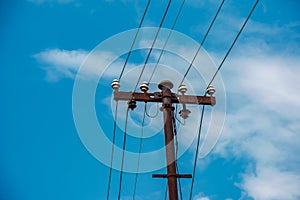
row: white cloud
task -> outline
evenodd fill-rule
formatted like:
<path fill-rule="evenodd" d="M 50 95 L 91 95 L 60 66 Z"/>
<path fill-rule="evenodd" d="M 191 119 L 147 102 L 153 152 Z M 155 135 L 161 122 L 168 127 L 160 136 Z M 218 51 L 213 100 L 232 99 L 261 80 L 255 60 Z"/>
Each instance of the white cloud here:
<path fill-rule="evenodd" d="M 300 189 L 299 191 L 300 181 L 300 175 L 289 171 L 281 171 L 276 168 L 270 167 L 261 167 L 259 165 L 257 171 L 256 169 L 256 174 L 248 174 L 244 175 L 244 181 L 241 186 L 246 190 L 247 190 L 248 194 L 256 200 L 279 200 L 283 199 L 288 200 L 292 200 L 299 199 L 300 195 Z"/>
<path fill-rule="evenodd" d="M 194 198 L 194 200 L 209 200 L 211 199 L 207 196 L 204 196 L 203 193 L 201 193 L 197 194 Z"/>
<path fill-rule="evenodd" d="M 47 73 L 47 79 L 51 81 L 55 81 L 63 77 L 70 77 L 68 78 L 74 77 L 81 64 L 87 56 L 88 52 L 83 50 L 70 50 L 72 51 L 67 50 L 53 49 L 49 49 L 34 55 L 33 57 L 42 63 L 43 67 L 46 69 Z"/>
<path fill-rule="evenodd" d="M 98 77 L 99 73 L 103 73 L 104 67 L 110 64 L 111 60 L 115 58 L 115 54 L 108 52 L 97 52 L 90 56 L 86 62 L 85 60 L 89 53 L 90 52 L 81 49 L 77 50 L 48 49 L 48 50 L 43 51 L 32 56 L 39 62 L 40 62 L 42 67 L 46 70 L 47 74 L 46 79 L 50 81 L 57 81 L 64 77 L 71 78 L 75 78 L 75 77 L 79 71 L 80 66 L 84 63 L 85 67 L 80 70 L 80 74 L 77 75 L 81 76 L 79 77 L 92 79 Z M 120 63 L 118 62 L 114 62 L 111 70 L 106 71 L 105 75 L 108 77 L 116 77 L 115 67 L 120 66 Z"/>
<path fill-rule="evenodd" d="M 215 150 L 215 153 L 224 157 L 246 158 L 251 160 L 247 169 L 243 172 L 241 183 L 236 184 L 245 191 L 246 195 L 259 200 L 300 199 L 300 193 L 298 189 L 300 185 L 300 174 L 298 168 L 300 161 L 298 155 L 300 151 L 299 145 L 300 141 L 299 135 L 300 127 L 298 123 L 300 119 L 299 111 L 300 107 L 299 101 L 300 97 L 300 82 L 299 78 L 300 70 L 296 67 L 300 65 L 300 58 L 296 55 L 284 53 L 273 52 L 273 54 L 265 53 L 256 54 L 248 49 L 256 48 L 255 44 L 251 45 L 247 45 L 244 51 L 231 57 L 222 72 L 226 84 L 228 101 L 231 105 L 222 136 Z M 252 52 L 246 57 L 240 56 L 246 52 Z"/>

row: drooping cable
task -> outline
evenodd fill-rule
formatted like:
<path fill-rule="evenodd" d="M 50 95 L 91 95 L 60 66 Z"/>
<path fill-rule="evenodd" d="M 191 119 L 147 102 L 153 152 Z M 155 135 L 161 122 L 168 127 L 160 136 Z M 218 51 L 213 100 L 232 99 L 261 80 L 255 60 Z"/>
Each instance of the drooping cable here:
<path fill-rule="evenodd" d="M 172 111 L 172 117 L 173 131 L 173 135 L 175 139 L 175 161 L 177 160 L 178 156 L 178 142 L 177 133 L 177 129 L 175 117 L 174 111 Z"/>
<path fill-rule="evenodd" d="M 138 155 L 138 160 L 136 172 L 135 177 L 134 189 L 133 194 L 133 200 L 135 200 L 136 189 L 137 185 L 138 175 L 140 164 L 140 156 L 142 148 L 142 144 L 144 131 L 144 127 L 146 114 L 146 109 L 147 103 L 145 103 L 144 106 L 144 112 L 142 122 L 142 126 L 140 138 L 139 148 Z"/>
<path fill-rule="evenodd" d="M 136 33 L 134 37 L 134 39 L 131 45 L 130 49 L 128 53 L 124 64 L 119 77 L 119 79 L 120 81 L 122 77 L 128 61 L 131 54 L 132 50 L 134 46 L 138 35 L 143 22 L 148 9 L 150 4 L 151 0 L 148 0 L 148 2 L 145 9 L 139 25 Z"/>
<path fill-rule="evenodd" d="M 155 118 L 158 114 L 159 106 L 157 102 L 156 106 L 157 104 L 156 109 L 156 113 L 154 115 L 150 115 L 147 111 L 147 107 L 146 110 L 146 115 L 151 118 Z"/>
<path fill-rule="evenodd" d="M 256 0 L 256 1 L 249 14 L 245 21 L 240 30 L 236 36 L 233 42 L 227 52 L 219 66 L 216 71 L 208 85 L 209 86 L 213 81 L 220 70 L 227 57 L 231 51 L 233 47 L 238 39 L 243 30 L 251 16 L 257 5 L 259 1 L 260 0 Z"/>
<path fill-rule="evenodd" d="M 184 5 L 185 4 L 185 0 L 183 0 L 178 11 L 172 26 L 167 37 L 167 38 L 161 51 L 155 66 L 153 70 L 149 79 L 148 83 L 150 83 L 153 77 L 154 73 L 156 70 L 163 54 L 165 50 L 167 44 L 171 36 L 176 24 L 181 13 Z"/>
<path fill-rule="evenodd" d="M 110 191 L 111 182 L 112 172 L 112 168 L 114 153 L 115 140 L 116 134 L 117 117 L 118 111 L 118 101 L 116 101 L 116 105 L 114 118 L 113 133 L 112 144 L 111 155 L 110 166 L 109 177 L 108 184 L 107 197 L 106 199 L 108 200 L 109 199 Z"/>
<path fill-rule="evenodd" d="M 144 71 L 149 59 L 152 52 L 154 46 L 156 42 L 157 38 L 159 34 L 164 21 L 167 14 L 172 1 L 173 0 L 169 0 L 169 1 L 163 16 L 158 29 L 155 36 L 149 51 L 148 53 L 145 61 L 140 74 L 138 78 L 137 82 L 133 91 L 134 93 L 137 88 Z"/>
<path fill-rule="evenodd" d="M 124 163 L 124 159 L 126 144 L 127 129 L 128 121 L 129 108 L 127 108 L 126 113 L 125 123 L 124 134 L 123 144 L 122 151 L 122 159 L 120 173 L 119 191 L 118 192 L 118 200 L 120 200 L 121 195 L 122 183 L 123 171 Z"/>
<path fill-rule="evenodd" d="M 182 122 L 177 116 L 178 111 L 177 113 L 178 109 L 178 105 L 176 103 L 175 110 L 175 115 L 174 115 L 176 120 L 182 125 L 185 126 L 185 120 L 184 118 Z"/>
<path fill-rule="evenodd" d="M 203 121 L 204 111 L 205 105 L 203 105 L 202 108 L 200 120 L 200 124 L 197 137 L 196 151 L 194 159 L 194 163 L 192 177 L 191 189 L 190 190 L 189 200 L 192 200 L 193 186 L 194 186 L 195 174 L 197 162 L 198 157 L 199 149 L 200 140 L 202 127 Z"/>
<path fill-rule="evenodd" d="M 197 50 L 187 70 L 183 77 L 183 78 L 179 85 L 181 85 L 184 81 L 191 68 L 192 67 L 195 60 L 203 45 L 213 25 L 214 24 L 217 17 L 218 16 L 221 9 L 225 1 L 226 0 L 222 0 L 222 1 L 212 21 L 210 24 L 210 25 L 205 35 L 202 40 L 202 41 Z"/>

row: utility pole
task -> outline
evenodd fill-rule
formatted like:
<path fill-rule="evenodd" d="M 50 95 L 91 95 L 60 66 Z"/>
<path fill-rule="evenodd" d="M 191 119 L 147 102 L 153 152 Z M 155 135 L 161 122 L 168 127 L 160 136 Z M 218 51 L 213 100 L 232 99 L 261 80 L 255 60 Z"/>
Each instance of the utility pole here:
<path fill-rule="evenodd" d="M 153 174 L 152 177 L 155 178 L 168 178 L 168 188 L 169 200 L 178 200 L 178 195 L 177 178 L 190 178 L 193 176 L 190 174 L 177 174 L 176 165 L 176 160 L 174 146 L 174 132 L 173 127 L 174 107 L 171 105 L 174 103 L 183 103 L 183 108 L 180 112 L 181 117 L 185 119 L 187 118 L 190 112 L 186 107 L 186 104 L 211 105 L 212 107 L 216 103 L 215 99 L 212 95 L 215 91 L 213 87 L 209 86 L 206 92 L 211 96 L 201 96 L 183 95 L 187 90 L 185 86 L 181 85 L 179 88 L 179 92 L 181 92 L 181 95 L 170 92 L 173 87 L 173 82 L 166 80 L 162 81 L 158 86 L 161 92 L 148 93 L 148 83 L 144 81 L 140 88 L 143 93 L 133 92 L 119 92 L 120 85 L 119 81 L 115 79 L 112 84 L 114 91 L 114 100 L 124 100 L 128 101 L 128 106 L 132 111 L 136 106 L 136 101 L 153 102 L 161 102 L 164 119 L 164 129 L 166 152 L 167 170 L 167 174 Z"/>

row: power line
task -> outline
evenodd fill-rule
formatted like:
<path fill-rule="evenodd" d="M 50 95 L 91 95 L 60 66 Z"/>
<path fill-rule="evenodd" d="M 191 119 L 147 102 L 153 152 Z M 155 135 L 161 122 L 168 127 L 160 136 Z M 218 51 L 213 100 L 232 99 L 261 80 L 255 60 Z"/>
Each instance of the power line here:
<path fill-rule="evenodd" d="M 205 41 L 220 11 L 225 1 L 226 0 L 222 0 L 222 1 L 207 31 L 204 37 L 203 38 L 201 43 L 196 52 L 194 57 L 193 57 L 192 61 L 189 66 L 182 80 L 179 85 L 181 85 L 186 77 L 194 62 Z M 198 132 L 197 144 L 196 151 L 196 155 L 195 155 L 193 171 L 192 177 L 192 181 L 190 193 L 189 199 L 191 200 L 192 198 L 193 187 L 194 183 L 196 167 L 197 157 L 198 157 L 200 140 L 202 125 L 203 118 L 204 114 L 204 110 L 205 106 L 203 104 L 202 109 L 200 121 L 200 126 Z"/>
<path fill-rule="evenodd" d="M 183 200 L 182 190 L 180 178 L 176 179 L 178 180 L 179 189 L 180 199 Z M 180 173 L 180 172 L 177 164 L 176 163 L 176 168 L 179 175 Z"/>
<path fill-rule="evenodd" d="M 168 36 L 164 44 L 163 48 L 160 53 L 159 57 L 153 70 L 149 79 L 148 83 L 150 83 L 157 68 L 161 58 L 163 54 L 167 44 L 170 38 L 170 36 L 171 36 L 177 22 L 182 10 L 185 3 L 185 0 L 183 0 L 179 9 L 177 15 L 170 31 L 169 32 Z"/>
<path fill-rule="evenodd" d="M 154 115 L 150 115 L 147 111 L 147 107 L 146 110 L 146 115 L 151 118 L 155 118 L 158 114 L 159 106 L 157 102 L 156 105 L 156 113 Z"/>
<path fill-rule="evenodd" d="M 244 23 L 233 42 L 227 52 L 225 56 L 214 75 L 209 83 L 209 85 L 212 83 L 232 49 L 244 28 L 259 1 L 257 0 Z M 193 191 L 194 181 L 195 174 L 198 156 L 201 132 L 203 121 L 204 112 L 205 106 L 203 105 L 201 114 L 199 130 L 198 131 L 197 147 L 196 152 L 194 163 L 194 167 L 193 171 L 192 182 L 190 193 L 190 200 L 191 200 Z M 170 0 L 166 9 L 159 27 L 157 31 L 151 47 L 146 59 L 143 67 L 134 90 L 135 91 L 141 78 L 155 44 L 161 28 L 164 20 L 171 4 L 171 0 Z M 122 185 L 122 179 L 124 163 L 124 159 L 126 144 L 126 140 L 128 120 L 128 116 L 129 108 L 127 108 L 126 115 L 124 134 L 123 146 L 122 157 L 122 161 L 120 173 L 120 183 L 119 188 L 118 199 L 120 200 Z M 211 24 L 210 24 L 209 28 L 204 37 L 186 73 L 185 74 L 181 83 L 181 85 L 190 69 L 206 38 L 210 30 L 214 23 L 216 18 L 219 13 L 224 2 L 223 0 Z M 109 198 L 111 179 L 113 156 L 114 148 L 112 147 L 111 165 L 110 170 L 107 199 Z M 135 198 L 136 186 L 140 160 L 140 156 L 142 144 L 141 140 L 140 142 L 139 157 L 138 161 L 138 165 L 136 175 L 136 180 L 134 188 L 134 196 Z M 117 113 L 117 108 L 118 104 L 116 104 L 116 109 L 114 127 L 113 144 L 115 140 L 116 125 Z M 128 55 L 120 76 L 121 78 L 132 49 L 131 49 Z M 143 133 L 144 123 L 146 112 L 146 103 L 145 105 L 144 115 L 142 124 L 142 135 Z M 177 139 L 175 119 L 173 115 L 174 131 L 175 136 L 176 134 L 176 141 Z M 179 182 L 181 197 L 182 200 L 182 197 L 180 182 Z M 150 2 L 149 0 L 145 11 L 147 10 Z M 178 152 L 178 147 L 176 142 L 176 150 Z M 132 47 L 135 43 L 136 37 L 135 38 Z M 149 77 L 152 78 L 153 74 Z M 162 55 L 163 50 L 160 54 Z M 176 153 L 176 159 L 177 157 L 177 152 Z M 139 33 L 137 32 L 136 36 Z M 144 19 L 144 15 L 142 19 Z M 159 59 L 157 63 L 158 65 Z"/>
<path fill-rule="evenodd" d="M 164 196 L 164 200 L 167 200 L 167 191 L 168 187 L 166 185 Z"/>
<path fill-rule="evenodd" d="M 177 130 L 175 116 L 173 111 L 172 113 L 173 128 L 173 132 L 175 139 L 175 148 L 176 146 L 175 153 L 175 161 L 177 161 L 178 157 L 178 143 Z M 180 178 L 176 179 L 178 180 L 179 190 L 180 198 L 181 200 L 183 199 L 182 196 L 182 191 Z M 176 162 L 176 167 L 178 174 L 180 174 L 178 165 Z"/>
<path fill-rule="evenodd" d="M 231 51 L 236 42 L 244 28 L 251 16 L 257 5 L 259 1 L 260 0 L 256 0 L 256 1 L 249 14 L 241 28 L 234 40 L 226 54 L 216 71 L 208 85 L 208 86 L 212 83 L 215 78 L 217 74 L 221 68 L 227 57 Z"/>
<path fill-rule="evenodd" d="M 145 118 L 146 114 L 146 108 L 147 104 L 145 102 L 144 107 L 144 112 L 142 122 L 142 128 L 140 138 L 139 150 L 138 157 L 138 161 L 135 177 L 134 189 L 133 196 L 133 200 L 135 200 L 136 189 L 138 177 L 138 173 L 140 164 L 140 156 L 142 148 L 142 144 L 144 131 Z"/>
<path fill-rule="evenodd" d="M 204 43 L 214 23 L 223 5 L 225 1 L 226 0 L 222 0 L 222 1 L 212 21 L 205 35 L 202 40 L 202 41 L 195 54 L 193 58 L 191 63 L 190 64 L 182 80 L 179 85 L 181 85 L 185 79 L 193 64 Z"/>
<path fill-rule="evenodd" d="M 137 89 L 139 83 L 146 66 L 150 57 L 152 51 L 155 44 L 160 31 L 164 21 L 167 13 L 171 4 L 172 0 L 169 0 L 169 1 L 163 16 L 158 29 L 157 31 L 154 39 L 150 49 L 148 53 L 144 64 L 142 68 L 142 70 L 139 76 L 138 80 L 134 89 L 133 92 Z"/>
<path fill-rule="evenodd" d="M 204 110 L 205 106 L 203 104 L 202 108 L 200 120 L 200 124 L 197 137 L 197 143 L 195 156 L 194 161 L 193 171 L 192 178 L 191 188 L 190 191 L 189 200 L 192 200 L 193 187 L 194 185 L 195 174 L 197 162 L 199 150 L 200 139 L 201 135 L 201 131 L 203 122 Z"/>
<path fill-rule="evenodd" d="M 110 191 L 111 180 L 112 174 L 112 168 L 114 153 L 115 140 L 116 134 L 116 123 L 117 119 L 118 107 L 118 101 L 116 101 L 116 105 L 114 118 L 113 133 L 112 144 L 111 157 L 110 166 L 109 177 L 108 184 L 107 197 L 106 199 L 108 200 L 109 199 Z"/>
<path fill-rule="evenodd" d="M 130 56 L 133 48 L 135 44 L 137 37 L 143 22 L 148 9 L 150 4 L 151 0 L 148 0 L 148 2 L 145 9 L 141 20 L 136 33 L 134 37 L 134 39 L 130 48 L 130 51 L 128 53 L 124 64 L 119 77 L 119 79 L 120 81 L 122 77 L 126 66 Z"/>
<path fill-rule="evenodd" d="M 126 141 L 127 131 L 128 118 L 129 108 L 127 108 L 126 113 L 125 125 L 124 132 L 123 146 L 122 149 L 122 160 L 121 164 L 120 177 L 119 189 L 118 196 L 118 200 L 120 200 L 121 194 L 122 182 L 124 162 L 124 157 L 126 145 Z"/>
<path fill-rule="evenodd" d="M 161 28 L 172 1 L 173 0 L 169 0 L 167 7 L 165 11 L 162 19 L 158 29 L 156 33 L 155 37 L 149 52 L 148 53 L 148 54 L 141 72 L 138 79 L 137 83 L 133 91 L 134 92 L 138 86 L 139 83 L 142 75 L 147 63 L 153 48 L 155 44 Z M 128 120 L 128 114 L 129 108 L 128 106 L 126 113 L 126 117 L 124 135 L 124 139 L 122 157 L 122 161 L 120 175 L 120 182 L 119 187 L 118 200 L 120 200 L 122 184 L 122 179 L 124 163 L 124 154 L 126 143 L 126 135 Z M 131 98 L 129 102 L 133 101 L 132 100 L 132 98 Z M 121 74 L 123 73 L 124 69 L 123 69 Z M 132 95 L 134 94 L 133 92 Z M 147 8 L 146 9 L 147 11 Z M 131 51 L 130 52 L 131 54 Z"/>
<path fill-rule="evenodd" d="M 248 21 L 256 7 L 259 1 L 260 0 L 256 0 L 256 1 L 249 14 L 241 28 L 233 42 L 226 54 L 219 66 L 211 80 L 208 85 L 208 86 L 212 83 L 223 64 L 229 54 L 231 50 L 235 44 L 240 35 Z M 197 140 L 196 155 L 195 155 L 193 171 L 191 188 L 190 192 L 190 196 L 189 198 L 190 200 L 192 199 L 192 195 L 194 183 L 195 175 L 196 168 L 198 155 L 199 149 L 200 139 L 202 127 L 203 122 L 204 110 L 205 106 L 203 105 L 201 113 L 200 124 L 198 132 Z"/>

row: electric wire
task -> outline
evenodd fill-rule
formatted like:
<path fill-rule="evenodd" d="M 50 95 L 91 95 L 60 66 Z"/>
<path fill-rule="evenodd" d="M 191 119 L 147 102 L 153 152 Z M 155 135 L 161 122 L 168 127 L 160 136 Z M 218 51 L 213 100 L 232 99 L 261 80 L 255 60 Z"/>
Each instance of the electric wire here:
<path fill-rule="evenodd" d="M 112 172 L 112 168 L 114 153 L 115 140 L 116 134 L 116 129 L 118 109 L 118 101 L 116 101 L 116 105 L 114 118 L 113 133 L 112 144 L 111 157 L 110 164 L 109 177 L 108 184 L 107 197 L 106 199 L 108 200 L 109 199 L 110 191 L 111 182 Z"/>
<path fill-rule="evenodd" d="M 185 0 L 183 0 L 178 11 L 172 26 L 167 37 L 167 38 L 161 51 L 155 66 L 153 70 L 149 79 L 148 83 L 150 83 L 157 68 L 161 58 L 165 50 L 167 44 L 171 36 L 176 24 L 181 13 L 184 5 L 185 4 Z"/>
<path fill-rule="evenodd" d="M 249 14 L 241 28 L 233 42 L 226 54 L 216 71 L 212 78 L 207 87 L 212 83 L 215 78 L 217 74 L 220 70 L 223 64 L 236 42 L 244 28 L 251 16 L 257 5 L 259 1 L 260 0 L 256 0 L 256 1 Z M 200 140 L 202 127 L 203 121 L 204 111 L 205 105 L 203 105 L 202 108 L 200 122 L 199 131 L 198 129 L 197 143 L 196 152 L 194 162 L 193 173 L 192 178 L 192 182 L 190 191 L 190 195 L 189 199 L 191 200 L 192 199 L 192 195 L 194 183 L 195 175 L 196 168 L 198 155 L 199 149 Z"/>
<path fill-rule="evenodd" d="M 169 1 L 163 16 L 158 29 L 155 36 L 152 44 L 150 49 L 148 53 L 145 61 L 140 74 L 138 78 L 138 80 L 133 91 L 134 93 L 137 88 L 144 71 L 149 59 L 152 52 L 154 46 L 156 42 L 157 38 L 159 34 L 164 21 L 167 14 L 172 1 L 173 0 L 169 0 Z"/>
<path fill-rule="evenodd" d="M 142 122 L 142 128 L 140 138 L 139 148 L 138 155 L 138 160 L 136 172 L 135 176 L 134 189 L 133 196 L 133 200 L 135 200 L 136 189 L 137 185 L 138 175 L 140 164 L 140 156 L 142 148 L 142 144 L 144 131 L 144 127 L 146 114 L 146 109 L 147 103 L 145 103 L 144 106 L 144 112 Z"/>
<path fill-rule="evenodd" d="M 147 109 L 146 107 L 146 111 L 145 111 L 147 116 L 151 118 L 153 118 L 157 117 L 159 108 L 158 102 L 156 105 L 157 105 L 156 108 L 156 113 L 154 115 L 150 115 L 147 111 Z"/>
<path fill-rule="evenodd" d="M 121 195 L 122 183 L 123 171 L 124 163 L 124 159 L 126 144 L 127 129 L 128 119 L 129 108 L 127 108 L 126 113 L 125 125 L 124 132 L 123 146 L 122 149 L 122 159 L 120 173 L 119 191 L 118 192 L 118 200 L 120 200 Z"/>
<path fill-rule="evenodd" d="M 259 1 L 260 0 L 256 0 L 256 1 L 250 12 L 245 21 L 240 30 L 236 36 L 233 42 L 227 52 L 219 66 L 216 71 L 208 85 L 209 86 L 213 81 L 223 65 L 223 64 L 225 61 L 227 57 L 231 51 L 233 47 L 238 39 L 243 30 L 251 16 L 257 5 Z"/>
<path fill-rule="evenodd" d="M 203 105 L 202 108 L 200 120 L 200 124 L 197 137 L 196 151 L 194 159 L 194 163 L 192 177 L 191 189 L 190 190 L 189 200 L 192 200 L 193 186 L 194 186 L 195 174 L 197 162 L 198 157 L 199 149 L 200 140 L 202 127 L 203 121 L 204 111 L 205 105 Z"/>
<path fill-rule="evenodd" d="M 174 160 L 176 167 L 176 171 L 177 169 L 178 174 L 180 174 L 177 162 L 178 156 L 178 143 L 177 130 L 175 116 L 173 111 L 172 110 L 172 114 L 173 118 L 172 116 L 173 130 L 173 135 L 175 138 L 175 162 Z M 177 178 L 178 183 L 179 187 L 179 191 L 180 197 L 181 200 L 183 199 L 182 196 L 182 191 L 180 178 Z"/>
<path fill-rule="evenodd" d="M 176 120 L 175 122 L 174 112 L 172 112 L 172 116 L 173 130 L 173 134 L 175 138 L 175 148 L 176 146 L 175 150 L 176 148 L 175 155 L 175 161 L 177 160 L 178 156 L 178 146 L 177 133 Z"/>
<path fill-rule="evenodd" d="M 164 200 L 167 200 L 167 191 L 168 187 L 167 185 L 165 189 Z"/>
<path fill-rule="evenodd" d="M 180 178 L 177 178 L 178 182 L 179 188 L 180 199 L 183 200 L 182 190 Z M 176 163 L 176 168 L 179 175 L 180 173 L 180 172 L 177 164 Z"/>
<path fill-rule="evenodd" d="M 133 95 L 138 86 L 139 83 L 143 73 L 148 61 L 151 54 L 153 48 L 155 44 L 160 31 L 165 18 L 171 4 L 172 0 L 169 0 L 167 7 L 165 11 L 162 19 L 158 29 L 157 31 L 151 47 L 146 58 L 144 65 L 140 74 L 137 82 L 133 91 L 132 96 L 129 102 L 133 100 Z M 118 200 L 120 200 L 122 185 L 122 179 L 124 163 L 124 155 L 126 143 L 126 135 L 128 119 L 128 114 L 129 108 L 127 108 L 125 126 L 124 135 L 124 139 L 122 155 L 122 161 L 120 175 L 120 180 L 118 196 Z M 121 74 L 123 74 L 124 70 L 123 68 Z M 127 57 L 129 57 L 128 55 Z M 146 9 L 147 11 L 147 8 Z M 131 51 L 130 52 L 131 54 Z"/>
<path fill-rule="evenodd" d="M 119 81 L 120 81 L 122 77 L 128 61 L 131 54 L 132 50 L 134 46 L 138 35 L 143 22 L 148 9 L 150 4 L 151 0 L 148 0 L 148 2 L 145 9 L 139 25 L 136 33 L 134 37 L 134 39 L 131 45 L 130 50 L 128 53 L 124 64 L 119 77 Z"/>
<path fill-rule="evenodd" d="M 259 1 L 257 0 L 243 25 L 226 54 L 214 75 L 208 85 L 210 85 L 213 81 L 220 70 L 227 57 L 231 51 L 236 42 L 248 21 L 254 10 Z M 205 106 L 203 104 L 201 114 L 199 131 L 198 132 L 197 146 L 195 158 L 194 163 L 195 161 L 193 172 L 192 180 L 192 184 L 190 192 L 190 200 L 191 200 L 192 196 L 194 181 L 196 166 L 199 150 L 200 139 L 203 119 Z M 147 64 L 153 48 L 155 44 L 162 25 L 171 3 L 171 0 L 170 0 L 167 7 L 154 40 L 151 47 L 141 72 L 134 90 L 135 91 L 137 87 L 145 68 Z M 120 199 L 121 190 L 122 186 L 122 178 L 124 163 L 124 156 L 126 144 L 126 133 L 127 129 L 128 113 L 129 109 L 127 107 L 126 116 L 126 120 L 125 124 L 124 137 L 122 157 L 122 162 L 120 174 L 120 183 L 119 188 L 118 199 Z M 190 65 L 181 82 L 182 84 L 190 69 L 206 38 L 216 18 L 219 13 L 224 2 L 223 0 L 215 16 L 198 49 Z M 149 0 L 144 13 L 130 50 L 128 54 L 124 65 L 120 75 L 119 79 L 121 79 L 125 68 L 129 58 L 138 34 L 140 28 L 145 16 L 149 6 L 151 0 Z M 112 147 L 112 155 L 110 171 L 107 198 L 108 200 L 110 191 L 111 177 L 112 169 L 113 155 L 114 147 Z M 113 142 L 114 144 L 116 128 L 117 110 L 118 104 L 116 104 L 115 120 L 114 125 L 114 129 Z M 167 195 L 165 191 L 165 199 Z M 153 76 L 152 74 L 150 81 Z M 163 52 L 161 50 L 161 55 Z M 157 63 L 158 64 L 160 57 Z M 172 119 L 175 120 L 175 117 Z M 176 19 L 175 21 L 177 21 L 177 17 Z"/>
<path fill-rule="evenodd" d="M 176 103 L 175 110 L 175 115 L 174 115 L 176 120 L 182 125 L 185 126 L 185 122 L 186 124 L 185 119 L 183 119 L 183 123 L 177 116 L 178 111 L 177 113 L 178 107 L 178 106 Z"/>
<path fill-rule="evenodd" d="M 184 75 L 182 80 L 179 85 L 183 85 L 182 84 L 184 81 L 191 68 L 192 67 L 195 60 L 203 45 L 213 25 L 214 24 L 217 17 L 218 16 L 221 9 L 225 1 L 226 0 L 222 0 L 222 1 L 212 21 L 210 24 L 210 25 L 205 35 L 202 40 L 202 41 L 195 54 L 185 74 Z"/>

